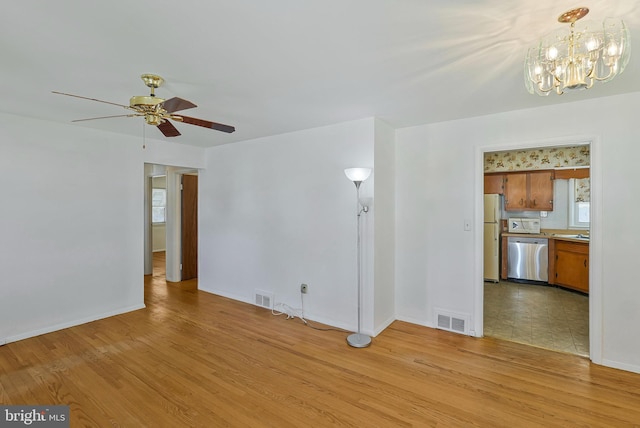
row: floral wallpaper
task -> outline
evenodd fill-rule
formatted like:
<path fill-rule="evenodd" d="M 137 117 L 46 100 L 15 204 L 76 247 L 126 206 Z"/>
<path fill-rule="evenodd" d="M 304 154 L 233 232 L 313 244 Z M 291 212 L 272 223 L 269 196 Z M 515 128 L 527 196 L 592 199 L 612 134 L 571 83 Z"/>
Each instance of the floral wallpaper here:
<path fill-rule="evenodd" d="M 484 172 L 499 172 L 542 169 L 552 169 L 556 168 L 580 166 L 580 167 L 589 166 L 590 154 L 590 145 L 582 145 L 580 146 L 549 148 L 544 148 L 485 153 L 484 166 Z"/>
<path fill-rule="evenodd" d="M 582 179 L 575 179 L 575 202 L 590 202 L 590 178 L 586 178 Z"/>

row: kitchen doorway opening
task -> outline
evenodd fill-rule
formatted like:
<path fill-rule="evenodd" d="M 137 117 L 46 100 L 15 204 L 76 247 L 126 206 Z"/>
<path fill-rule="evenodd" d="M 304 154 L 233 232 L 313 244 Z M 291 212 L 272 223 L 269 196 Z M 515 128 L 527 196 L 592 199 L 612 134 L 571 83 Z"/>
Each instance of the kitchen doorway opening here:
<path fill-rule="evenodd" d="M 587 206 L 586 219 L 596 208 L 587 192 L 576 197 L 576 181 L 573 176 L 583 178 L 593 166 L 592 157 L 593 140 L 580 142 L 511 147 L 482 151 L 484 210 L 484 233 L 482 308 L 483 335 L 588 357 L 591 356 L 593 315 L 590 310 L 590 276 L 592 259 L 589 255 L 591 224 L 585 222 L 585 201 Z M 536 245 L 536 253 L 545 252 L 544 256 L 528 257 L 524 254 L 509 254 L 508 238 L 523 237 L 523 241 L 537 240 L 544 241 L 544 245 Z M 537 187 L 539 178 L 524 176 L 530 172 L 540 175 L 536 171 L 552 171 L 552 201 Z M 538 228 L 523 230 L 510 228 L 509 220 L 515 220 L 513 225 L 538 224 Z M 517 265 L 516 260 L 539 260 L 534 266 Z M 580 202 L 583 223 L 574 222 Z M 486 216 L 493 204 L 498 204 L 497 215 Z M 589 190 L 589 172 L 586 179 L 578 183 Z M 535 205 L 544 202 L 552 204 L 543 211 Z M 514 194 L 521 206 L 514 209 Z M 495 233 L 487 232 L 494 230 L 491 222 L 495 222 Z M 510 189 L 508 178 L 512 178 Z"/>

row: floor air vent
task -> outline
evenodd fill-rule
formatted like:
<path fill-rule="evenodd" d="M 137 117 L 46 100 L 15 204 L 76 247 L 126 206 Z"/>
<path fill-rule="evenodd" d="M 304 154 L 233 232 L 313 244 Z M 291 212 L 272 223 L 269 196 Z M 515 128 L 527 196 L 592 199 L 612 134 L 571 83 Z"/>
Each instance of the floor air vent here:
<path fill-rule="evenodd" d="M 264 308 L 273 309 L 274 294 L 264 291 L 255 289 L 255 297 L 254 301 L 256 305 Z"/>
<path fill-rule="evenodd" d="M 468 330 L 469 316 L 464 314 L 458 314 L 438 309 L 436 309 L 436 324 L 437 328 L 453 332 L 464 334 L 468 334 Z"/>

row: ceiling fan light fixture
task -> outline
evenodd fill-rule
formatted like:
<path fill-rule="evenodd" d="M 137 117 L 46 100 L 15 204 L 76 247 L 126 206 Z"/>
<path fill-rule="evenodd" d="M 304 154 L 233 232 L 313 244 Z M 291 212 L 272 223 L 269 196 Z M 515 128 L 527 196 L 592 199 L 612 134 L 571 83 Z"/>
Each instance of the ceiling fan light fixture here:
<path fill-rule="evenodd" d="M 628 29 L 621 19 L 607 18 L 601 23 L 585 21 L 575 24 L 590 11 L 585 6 L 565 12 L 557 18 L 559 23 L 570 23 L 569 33 L 564 28 L 543 36 L 535 45 L 529 48 L 525 59 L 524 74 L 525 85 L 529 93 L 546 96 L 554 90 L 559 96 L 565 92 L 591 88 L 596 81 L 607 82 L 623 72 L 629 61 L 630 53 L 630 39 Z"/>

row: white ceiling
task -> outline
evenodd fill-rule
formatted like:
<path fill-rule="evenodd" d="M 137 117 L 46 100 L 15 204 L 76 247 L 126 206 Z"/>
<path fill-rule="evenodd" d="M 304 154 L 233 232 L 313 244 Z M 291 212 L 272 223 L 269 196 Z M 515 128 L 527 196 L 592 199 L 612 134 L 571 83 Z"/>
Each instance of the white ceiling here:
<path fill-rule="evenodd" d="M 0 112 L 66 123 L 75 119 L 128 113 L 119 107 L 52 94 L 56 90 L 127 105 L 131 95 L 148 95 L 140 76 L 143 72 L 159 74 L 167 81 L 155 94 L 166 99 L 177 95 L 199 105 L 184 114 L 235 126 L 237 130 L 233 135 L 185 124 L 176 124 L 182 135 L 170 141 L 206 147 L 374 116 L 397 128 L 629 92 L 640 91 L 640 2 L 625 0 L 593 0 L 580 4 L 562 0 L 519 1 L 491 0 L 215 0 L 149 1 L 24 0 L 7 5 L 0 16 Z M 613 81 L 578 93 L 540 97 L 528 94 L 523 83 L 523 60 L 527 48 L 537 38 L 558 27 L 557 15 L 576 6 L 588 6 L 591 11 L 586 19 L 601 20 L 608 16 L 623 17 L 631 32 L 633 49 L 627 70 Z M 140 136 L 144 127 L 142 118 L 117 118 L 74 123 L 82 126 Z M 160 132 L 146 125 L 146 136 L 164 138 Z"/>

